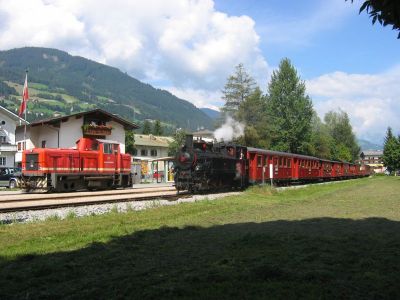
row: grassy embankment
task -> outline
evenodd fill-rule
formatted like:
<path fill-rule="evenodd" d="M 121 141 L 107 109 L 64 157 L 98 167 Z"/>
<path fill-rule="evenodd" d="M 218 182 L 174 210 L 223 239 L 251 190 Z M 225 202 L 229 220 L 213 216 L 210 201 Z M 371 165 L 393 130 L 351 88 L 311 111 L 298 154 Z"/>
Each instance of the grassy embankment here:
<path fill-rule="evenodd" d="M 52 220 L 38 223 L 0 226 L 0 298 L 37 299 L 80 298 L 84 299 L 143 298 L 237 298 L 241 299 L 306 298 L 400 298 L 400 178 L 379 177 L 355 180 L 334 184 L 275 193 L 265 188 L 253 188 L 239 197 L 231 197 L 215 201 L 206 201 L 169 207 L 160 207 L 145 211 L 70 219 L 62 221 Z"/>

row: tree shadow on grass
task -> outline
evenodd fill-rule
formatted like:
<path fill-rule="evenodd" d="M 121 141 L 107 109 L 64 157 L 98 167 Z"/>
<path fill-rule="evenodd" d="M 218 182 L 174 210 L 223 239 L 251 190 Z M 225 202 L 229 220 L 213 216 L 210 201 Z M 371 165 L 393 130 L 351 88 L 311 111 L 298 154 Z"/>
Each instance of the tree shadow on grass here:
<path fill-rule="evenodd" d="M 229 299 L 324 298 L 392 299 L 400 297 L 400 223 L 380 218 L 372 218 L 361 220 L 322 218 L 297 221 L 276 221 L 261 223 L 232 224 L 210 227 L 163 228 L 137 232 L 131 235 L 116 238 L 107 243 L 95 243 L 83 249 L 44 255 L 28 255 L 12 261 L 0 260 L 0 299 L 57 299 L 61 298 L 98 299 L 145 299 L 166 298 Z"/>

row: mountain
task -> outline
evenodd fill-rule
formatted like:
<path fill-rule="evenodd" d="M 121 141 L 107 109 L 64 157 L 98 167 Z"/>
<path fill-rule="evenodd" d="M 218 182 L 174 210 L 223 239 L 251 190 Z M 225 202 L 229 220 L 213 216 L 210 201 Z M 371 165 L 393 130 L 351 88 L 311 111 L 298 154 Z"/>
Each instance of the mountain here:
<path fill-rule="evenodd" d="M 202 111 L 212 119 L 215 120 L 220 116 L 220 112 L 219 111 L 208 108 L 200 108 L 201 112 Z"/>
<path fill-rule="evenodd" d="M 55 49 L 32 47 L 27 47 L 4 51 L 0 51 L 0 104 L 13 111 L 19 106 L 25 70 L 29 68 L 28 82 L 31 101 L 28 104 L 28 120 L 32 120 L 50 117 L 55 114 L 62 115 L 98 107 L 119 115 L 129 120 L 139 122 L 146 119 L 161 120 L 165 125 L 169 124 L 173 126 L 192 129 L 202 126 L 212 128 L 212 119 L 206 114 L 189 102 L 178 98 L 167 91 L 155 88 L 148 84 L 143 83 L 116 68 L 95 62 L 79 56 L 72 56 L 65 52 Z"/>
<path fill-rule="evenodd" d="M 366 140 L 362 139 L 358 139 L 358 143 L 360 146 L 362 151 L 365 150 L 381 150 L 383 149 L 383 145 L 376 144 Z"/>

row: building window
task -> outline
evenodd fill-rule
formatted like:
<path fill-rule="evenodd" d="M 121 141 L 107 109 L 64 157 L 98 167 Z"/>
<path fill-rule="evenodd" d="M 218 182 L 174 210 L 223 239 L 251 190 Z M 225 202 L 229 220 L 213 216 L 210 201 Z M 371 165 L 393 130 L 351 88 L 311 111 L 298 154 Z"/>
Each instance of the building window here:
<path fill-rule="evenodd" d="M 1 166 L 5 166 L 6 164 L 6 157 L 0 157 L 0 164 Z"/>
<path fill-rule="evenodd" d="M 138 152 L 136 148 L 134 149 L 133 150 L 133 155 L 136 156 L 137 156 Z"/>
<path fill-rule="evenodd" d="M 151 155 L 152 156 L 157 156 L 157 150 L 155 149 L 153 149 L 150 151 Z"/>
<path fill-rule="evenodd" d="M 141 149 L 141 156 L 147 156 L 147 150 L 145 149 Z"/>
<path fill-rule="evenodd" d="M 18 142 L 17 145 L 17 149 L 18 151 L 22 151 L 26 149 L 25 145 L 27 144 L 24 142 Z"/>
<path fill-rule="evenodd" d="M 41 148 L 46 148 L 46 140 L 42 140 L 41 144 Z"/>
<path fill-rule="evenodd" d="M 7 137 L 5 136 L 0 136 L 0 143 L 3 143 L 1 144 L 6 143 L 7 143 Z"/>
<path fill-rule="evenodd" d="M 262 156 L 257 156 L 257 167 L 262 167 Z"/>

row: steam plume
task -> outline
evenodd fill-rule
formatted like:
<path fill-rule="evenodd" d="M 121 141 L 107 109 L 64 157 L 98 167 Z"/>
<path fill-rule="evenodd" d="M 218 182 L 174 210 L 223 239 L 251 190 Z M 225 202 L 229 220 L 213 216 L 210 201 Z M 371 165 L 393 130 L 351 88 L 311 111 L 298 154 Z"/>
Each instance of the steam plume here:
<path fill-rule="evenodd" d="M 226 141 L 224 142 L 232 141 L 232 139 L 237 138 L 243 135 L 245 126 L 241 123 L 236 121 L 232 118 L 228 116 L 226 119 L 225 123 L 219 128 L 214 131 L 214 136 L 217 141 Z"/>

